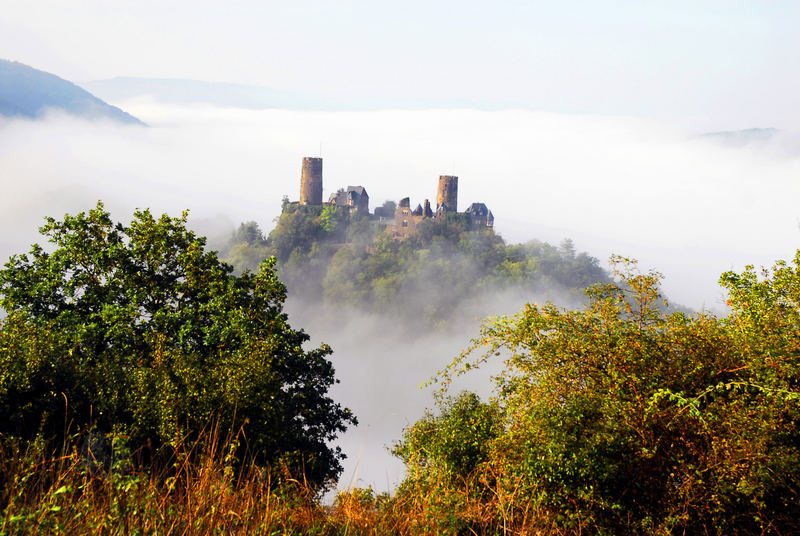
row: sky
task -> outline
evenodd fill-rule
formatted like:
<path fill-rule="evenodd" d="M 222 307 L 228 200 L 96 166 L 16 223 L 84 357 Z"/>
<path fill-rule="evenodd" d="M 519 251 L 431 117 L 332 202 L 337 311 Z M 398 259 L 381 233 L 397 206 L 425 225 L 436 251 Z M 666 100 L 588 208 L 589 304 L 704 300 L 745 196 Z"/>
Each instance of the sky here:
<path fill-rule="evenodd" d="M 78 82 L 125 76 L 190 79 L 255 85 L 321 95 L 389 99 L 449 99 L 494 104 L 486 109 L 443 109 L 346 111 L 252 110 L 160 102 L 147 96 L 114 103 L 148 123 L 148 128 L 85 121 L 53 111 L 40 121 L 0 119 L 0 258 L 28 249 L 44 216 L 86 210 L 101 198 L 116 219 L 125 220 L 137 206 L 175 215 L 188 208 L 195 227 L 224 238 L 240 221 L 255 220 L 266 230 L 271 229 L 283 195 L 297 199 L 302 156 L 324 156 L 324 197 L 339 187 L 361 183 L 369 193 L 372 207 L 410 195 L 413 204 L 434 198 L 439 174 L 459 175 L 459 207 L 484 201 L 496 216 L 496 229 L 509 243 L 538 239 L 557 244 L 566 237 L 604 264 L 612 253 L 638 258 L 643 269 L 663 272 L 665 294 L 678 304 L 724 313 L 724 296 L 716 282 L 722 271 L 792 257 L 800 241 L 800 32 L 796 32 L 800 5 L 793 2 L 492 2 L 324 2 L 84 1 L 77 3 L 5 0 L 0 11 L 0 55 Z M 430 393 L 420 395 L 419 384 L 448 362 L 476 334 L 477 320 L 455 338 L 408 341 L 371 319 L 352 318 L 347 327 L 311 319 L 307 327 L 315 342 L 330 342 L 342 381 L 334 396 L 357 411 L 362 424 L 341 440 L 349 456 L 344 477 L 384 490 L 397 481 L 402 469 L 384 448 L 430 404 Z M 755 127 L 780 129 L 766 139 L 731 139 L 702 133 Z M 378 338 L 365 347 L 355 346 L 353 334 L 367 326 Z M 533 295 L 497 302 L 497 312 L 512 312 Z M 291 319 L 304 319 L 302 310 L 293 310 Z"/>
<path fill-rule="evenodd" d="M 567 1 L 432 2 L 412 0 L 401 3 L 368 1 L 215 2 L 200 0 L 81 1 L 5 0 L 0 21 L 0 50 L 4 56 L 79 82 L 121 76 L 178 78 L 260 85 L 279 89 L 352 96 L 473 99 L 559 112 L 693 118 L 701 124 L 717 130 L 762 126 L 787 127 L 798 120 L 797 99 L 800 94 L 800 34 L 796 30 L 800 5 L 790 1 Z"/>

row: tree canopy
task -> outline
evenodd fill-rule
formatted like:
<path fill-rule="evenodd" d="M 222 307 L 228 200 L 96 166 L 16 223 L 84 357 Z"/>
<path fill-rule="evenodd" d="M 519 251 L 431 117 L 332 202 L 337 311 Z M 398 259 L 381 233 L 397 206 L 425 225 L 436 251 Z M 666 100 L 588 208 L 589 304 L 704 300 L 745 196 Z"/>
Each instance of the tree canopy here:
<path fill-rule="evenodd" d="M 291 328 L 282 309 L 287 291 L 274 272 L 274 258 L 261 263 L 256 272 L 232 276 L 232 268 L 204 249 L 205 241 L 186 228 L 186 218 L 154 217 L 148 210 L 136 211 L 130 225 L 114 222 L 101 203 L 86 214 L 66 215 L 61 222 L 49 217 L 40 232 L 52 243 L 47 249 L 35 244 L 29 253 L 13 256 L 0 272 L 0 304 L 8 314 L 0 327 L 0 433 L 25 438 L 60 439 L 67 427 L 128 435 L 133 447 L 149 446 L 154 450 L 204 426 L 213 418 L 230 427 L 244 426 L 248 450 L 262 463 L 286 463 L 302 467 L 308 480 L 320 483 L 339 475 L 342 453 L 327 444 L 356 419 L 326 394 L 335 380 L 328 345 L 305 351 L 308 334 Z M 258 239 L 256 229 L 242 228 L 243 234 Z"/>
<path fill-rule="evenodd" d="M 720 282 L 728 290 L 731 315 L 722 319 L 710 314 L 665 313 L 658 290 L 660 274 L 638 272 L 630 261 L 617 259 L 617 281 L 590 289 L 590 302 L 580 310 L 564 310 L 551 305 L 528 305 L 517 316 L 486 321 L 480 335 L 440 378 L 446 385 L 452 377 L 491 359 L 504 358 L 505 370 L 497 378 L 495 399 L 486 405 L 462 395 L 455 404 L 445 398 L 439 415 L 430 414 L 407 429 L 395 452 L 410 466 L 400 494 L 429 497 L 448 513 L 438 520 L 480 532 L 475 512 L 498 512 L 488 517 L 495 526 L 524 526 L 541 531 L 614 534 L 790 534 L 800 529 L 800 299 L 800 250 L 792 265 L 780 263 L 760 275 L 750 266 L 742 273 L 724 273 Z"/>
<path fill-rule="evenodd" d="M 507 245 L 500 235 L 482 225 L 477 225 L 465 214 L 448 214 L 442 218 L 421 220 L 413 234 L 403 241 L 394 240 L 384 229 L 384 222 L 353 216 L 346 207 L 300 205 L 287 202 L 266 241 L 254 241 L 242 232 L 245 228 L 260 236 L 260 232 L 252 222 L 243 225 L 233 238 L 226 253 L 229 261 L 239 270 L 255 267 L 260 260 L 270 255 L 277 257 L 277 269 L 294 296 L 317 305 L 321 303 L 335 306 L 338 314 L 342 305 L 377 314 L 388 313 L 408 325 L 425 329 L 446 325 L 466 304 L 479 302 L 499 292 L 513 288 L 522 292 L 555 293 L 576 303 L 582 301 L 582 291 L 587 285 L 608 281 L 608 274 L 601 268 L 597 259 L 585 253 L 577 253 L 571 241 L 566 239 L 559 247 L 535 240 L 520 245 Z M 390 208 L 394 203 L 387 202 L 384 207 Z"/>

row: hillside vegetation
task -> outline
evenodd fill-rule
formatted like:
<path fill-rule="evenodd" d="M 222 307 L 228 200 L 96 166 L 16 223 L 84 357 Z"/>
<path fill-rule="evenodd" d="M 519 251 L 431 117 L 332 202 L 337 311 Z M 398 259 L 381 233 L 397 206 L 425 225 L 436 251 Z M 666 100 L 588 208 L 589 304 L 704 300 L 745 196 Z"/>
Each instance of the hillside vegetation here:
<path fill-rule="evenodd" d="M 800 256 L 766 270 L 723 273 L 719 281 L 728 294 L 729 316 L 672 312 L 659 293 L 660 274 L 640 272 L 633 260 L 612 258 L 613 274 L 588 288 L 584 304 L 573 309 L 529 303 L 516 315 L 486 319 L 479 335 L 433 380 L 440 388 L 437 406 L 398 434 L 392 450 L 408 467 L 405 479 L 391 496 L 355 487 L 340 494 L 331 506 L 320 503 L 321 494 L 338 472 L 338 453 L 326 443 L 355 419 L 325 395 L 334 378 L 327 347 L 302 351 L 307 335 L 288 326 L 282 308 L 285 292 L 267 260 L 255 272 L 237 276 L 184 227 L 185 220 L 138 212 L 130 226 L 113 223 L 101 205 L 91 212 L 48 221 L 42 231 L 55 243 L 52 254 L 35 245 L 29 256 L 14 257 L 0 274 L 3 307 L 10 313 L 0 325 L 0 534 L 289 534 L 362 535 L 796 534 L 800 529 Z M 514 251 L 483 231 L 471 237 L 455 219 L 401 244 L 372 236 L 360 220 L 338 228 L 338 219 L 323 211 L 280 219 L 288 229 L 305 229 L 308 260 L 322 259 L 334 266 L 336 256 L 361 252 L 365 266 L 384 257 L 381 247 L 412 263 L 428 260 L 437 238 L 462 255 L 477 241 L 482 252 Z M 454 378 L 497 359 L 503 363 L 490 399 L 447 390 Z M 266 239 L 246 224 L 240 231 L 261 243 L 246 248 L 279 248 L 281 232 Z M 359 298 L 365 307 L 376 307 L 375 286 L 363 284 L 371 299 Z M 562 247 L 559 262 L 580 258 Z M 281 252 L 289 264 L 297 246 Z M 477 281 L 497 272 L 483 269 Z M 327 256 L 314 250 L 330 246 Z"/>
<path fill-rule="evenodd" d="M 426 220 L 417 225 L 416 232 L 404 241 L 394 240 L 382 225 L 350 213 L 347 207 L 311 206 L 284 203 L 284 210 L 266 238 L 255 222 L 242 223 L 225 252 L 228 261 L 239 271 L 255 268 L 265 257 L 276 256 L 278 272 L 292 296 L 310 303 L 353 307 L 373 314 L 389 314 L 410 325 L 445 326 L 465 304 L 479 302 L 487 296 L 501 291 L 514 289 L 521 294 L 558 295 L 578 304 L 583 299 L 582 290 L 588 285 L 609 280 L 609 276 L 600 266 L 598 260 L 584 253 L 577 253 L 571 241 L 566 240 L 558 247 L 537 240 L 518 245 L 508 245 L 492 229 L 472 227 L 467 215 L 451 213 L 442 220 Z"/>

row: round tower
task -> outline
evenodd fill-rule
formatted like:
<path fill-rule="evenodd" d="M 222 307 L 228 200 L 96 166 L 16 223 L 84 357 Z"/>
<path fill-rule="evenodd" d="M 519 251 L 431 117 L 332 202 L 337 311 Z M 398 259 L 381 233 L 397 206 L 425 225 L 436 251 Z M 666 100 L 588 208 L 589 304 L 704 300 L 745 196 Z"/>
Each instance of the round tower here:
<path fill-rule="evenodd" d="M 322 158 L 310 157 L 304 157 L 302 162 L 301 179 L 301 187 L 299 203 L 303 205 L 322 205 Z"/>
<path fill-rule="evenodd" d="M 444 175 L 439 177 L 439 180 L 437 192 L 437 203 L 436 207 L 438 211 L 442 210 L 446 212 L 457 212 L 458 177 Z"/>

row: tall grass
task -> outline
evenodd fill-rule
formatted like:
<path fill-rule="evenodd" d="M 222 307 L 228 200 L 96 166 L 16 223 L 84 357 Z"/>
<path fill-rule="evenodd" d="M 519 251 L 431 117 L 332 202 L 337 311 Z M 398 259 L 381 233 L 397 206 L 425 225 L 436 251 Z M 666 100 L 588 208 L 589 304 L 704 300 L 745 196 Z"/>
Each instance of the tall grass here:
<path fill-rule="evenodd" d="M 0 536 L 21 534 L 198 535 L 213 534 L 236 535 L 291 535 L 358 536 L 440 534 L 558 534 L 534 507 L 519 503 L 516 489 L 502 489 L 489 472 L 477 473 L 458 486 L 450 482 L 416 482 L 410 477 L 394 496 L 373 493 L 371 489 L 354 488 L 338 494 L 332 506 L 320 503 L 322 490 L 313 488 L 301 477 L 285 469 L 269 470 L 246 460 L 237 460 L 235 454 L 240 451 L 241 431 L 222 436 L 218 427 L 211 427 L 194 440 L 177 439 L 168 456 L 142 463 L 139 453 L 127 451 L 123 436 L 93 441 L 92 436 L 74 437 L 72 444 L 62 446 L 57 453 L 46 453 L 41 443 L 22 445 L 7 438 L 0 438 Z"/>
<path fill-rule="evenodd" d="M 138 457 L 125 449 L 124 438 L 112 437 L 110 452 L 104 452 L 102 447 L 87 447 L 87 437 L 65 448 L 56 455 L 47 455 L 38 444 L 29 444 L 24 449 L 7 439 L 0 448 L 0 503 L 2 507 L 1 534 L 323 534 L 327 528 L 329 516 L 317 500 L 318 492 L 301 479 L 267 470 L 249 462 L 237 462 L 234 455 L 239 445 L 239 435 L 229 435 L 220 441 L 219 429 L 215 427 L 191 442 L 177 441 L 167 463 L 150 462 L 146 467 L 133 461 Z"/>

